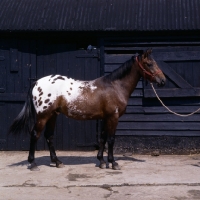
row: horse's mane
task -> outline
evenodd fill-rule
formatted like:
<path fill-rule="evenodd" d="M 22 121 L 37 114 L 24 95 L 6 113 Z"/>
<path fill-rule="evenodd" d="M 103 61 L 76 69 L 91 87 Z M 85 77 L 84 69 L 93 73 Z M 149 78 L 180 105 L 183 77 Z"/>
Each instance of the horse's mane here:
<path fill-rule="evenodd" d="M 107 75 L 103 77 L 103 80 L 106 82 L 110 82 L 120 79 L 124 78 L 124 77 L 130 73 L 134 60 L 134 58 L 131 58 L 131 59 L 122 64 L 119 68 L 115 69 L 114 71 Z"/>

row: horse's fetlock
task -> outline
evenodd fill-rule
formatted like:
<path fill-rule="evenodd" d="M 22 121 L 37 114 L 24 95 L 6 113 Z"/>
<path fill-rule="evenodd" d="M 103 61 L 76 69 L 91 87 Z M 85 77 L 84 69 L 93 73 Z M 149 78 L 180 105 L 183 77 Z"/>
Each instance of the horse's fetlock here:
<path fill-rule="evenodd" d="M 55 156 L 51 156 L 51 162 L 56 163 L 58 161 L 57 156 L 53 155 Z"/>
<path fill-rule="evenodd" d="M 108 162 L 111 163 L 115 162 L 113 157 L 108 157 Z"/>
<path fill-rule="evenodd" d="M 97 155 L 97 159 L 99 160 L 103 159 L 103 156 L 99 155 Z"/>
<path fill-rule="evenodd" d="M 99 140 L 99 144 L 101 145 L 102 143 L 103 145 L 106 143 L 106 139 L 102 138 Z"/>
<path fill-rule="evenodd" d="M 29 155 L 28 157 L 28 161 L 29 163 L 33 163 L 34 159 L 34 157 Z"/>

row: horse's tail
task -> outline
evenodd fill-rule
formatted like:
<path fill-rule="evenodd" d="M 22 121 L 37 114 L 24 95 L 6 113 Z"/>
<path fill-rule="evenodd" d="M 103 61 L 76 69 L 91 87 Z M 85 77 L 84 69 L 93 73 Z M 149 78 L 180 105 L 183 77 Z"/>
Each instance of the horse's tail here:
<path fill-rule="evenodd" d="M 27 98 L 25 103 L 21 111 L 15 119 L 11 126 L 10 125 L 9 132 L 7 133 L 11 133 L 15 135 L 19 135 L 22 132 L 30 133 L 32 131 L 35 121 L 35 109 L 32 100 L 32 90 L 35 85 L 35 83 L 33 83 L 29 89 L 27 96 Z"/>

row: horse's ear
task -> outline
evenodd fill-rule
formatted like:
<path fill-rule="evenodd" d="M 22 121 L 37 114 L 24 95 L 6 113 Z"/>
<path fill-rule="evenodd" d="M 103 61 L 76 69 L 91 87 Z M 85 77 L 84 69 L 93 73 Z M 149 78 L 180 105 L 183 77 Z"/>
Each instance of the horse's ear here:
<path fill-rule="evenodd" d="M 144 59 L 148 57 L 148 52 L 146 52 L 149 50 L 144 51 L 143 55 Z"/>
<path fill-rule="evenodd" d="M 144 53 L 144 58 L 149 57 L 147 56 L 151 55 L 152 51 L 152 47 L 151 49 L 147 49 Z"/>
<path fill-rule="evenodd" d="M 150 55 L 152 52 L 152 48 L 151 48 L 147 50 L 148 55 Z"/>

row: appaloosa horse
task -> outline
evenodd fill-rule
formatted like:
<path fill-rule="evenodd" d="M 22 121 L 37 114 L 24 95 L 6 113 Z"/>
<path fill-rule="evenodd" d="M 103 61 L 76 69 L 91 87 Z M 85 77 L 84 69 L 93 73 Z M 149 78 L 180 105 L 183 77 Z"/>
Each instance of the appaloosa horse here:
<path fill-rule="evenodd" d="M 42 131 L 46 124 L 46 128 L 44 133 L 50 152 L 51 161 L 55 163 L 58 168 L 64 166 L 62 162 L 57 158 L 53 144 L 53 140 L 54 130 L 57 116 L 60 112 L 71 118 L 80 120 L 103 119 L 104 121 L 104 132 L 102 132 L 100 141 L 99 142 L 99 150 L 97 156 L 100 162 L 100 168 L 106 168 L 106 162 L 104 161 L 103 154 L 106 141 L 108 142 L 108 162 L 112 164 L 112 169 L 120 169 L 119 165 L 115 161 L 113 155 L 113 148 L 115 140 L 115 132 L 118 122 L 119 117 L 125 113 L 126 108 L 129 97 L 134 90 L 141 77 L 142 77 L 161 86 L 165 84 L 165 77 L 155 61 L 151 56 L 151 50 L 148 50 L 142 54 L 135 57 L 134 56 L 108 75 L 96 79 L 91 81 L 81 81 L 72 79 L 65 76 L 57 75 L 52 75 L 44 77 L 35 82 L 30 89 L 24 107 L 12 124 L 9 131 L 10 132 L 16 135 L 22 132 L 29 132 L 31 137 L 30 140 L 30 147 L 28 159 L 31 170 L 38 170 L 38 168 L 34 161 L 35 147 Z"/>

